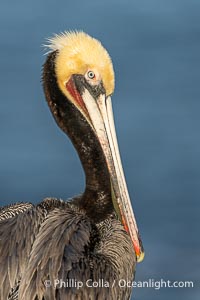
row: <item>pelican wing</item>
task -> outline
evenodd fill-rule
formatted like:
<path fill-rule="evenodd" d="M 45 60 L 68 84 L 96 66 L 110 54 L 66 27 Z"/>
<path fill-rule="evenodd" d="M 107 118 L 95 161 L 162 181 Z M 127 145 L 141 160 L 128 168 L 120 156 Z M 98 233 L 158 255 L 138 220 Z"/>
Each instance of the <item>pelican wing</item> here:
<path fill-rule="evenodd" d="M 88 219 L 83 217 L 83 215 L 69 208 L 64 210 L 62 209 L 56 208 L 50 211 L 45 220 L 42 224 L 33 245 L 30 257 L 27 265 L 26 274 L 27 275 L 22 278 L 19 290 L 19 299 L 23 300 L 30 299 L 52 299 L 50 300 L 58 299 L 56 295 L 58 292 L 55 284 L 57 280 L 61 279 L 65 280 L 69 271 L 73 270 L 73 265 L 80 262 L 81 258 L 85 258 L 85 247 L 89 244 L 90 238 L 91 226 Z M 46 282 L 50 283 L 48 287 L 44 286 Z"/>
<path fill-rule="evenodd" d="M 31 204 L 27 203 L 22 203 L 2 208 L 0 211 L 0 299 L 7 299 L 10 292 L 17 285 L 21 278 L 23 273 L 24 273 L 34 238 L 37 233 L 41 217 L 38 213 L 37 209 Z"/>

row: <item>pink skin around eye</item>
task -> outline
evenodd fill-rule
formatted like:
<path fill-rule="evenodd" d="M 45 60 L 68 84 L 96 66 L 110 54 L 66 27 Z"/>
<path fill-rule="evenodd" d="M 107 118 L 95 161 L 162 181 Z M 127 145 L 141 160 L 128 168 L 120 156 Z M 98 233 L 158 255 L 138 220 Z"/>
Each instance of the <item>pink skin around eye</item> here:
<path fill-rule="evenodd" d="M 98 85 L 100 83 L 101 79 L 101 77 L 98 71 L 94 69 L 91 70 L 90 68 L 86 73 L 86 74 L 85 76 L 88 81 L 91 85 Z M 90 71 L 94 73 L 95 77 L 94 75 L 94 78 L 90 79 L 88 76 L 88 74 Z"/>

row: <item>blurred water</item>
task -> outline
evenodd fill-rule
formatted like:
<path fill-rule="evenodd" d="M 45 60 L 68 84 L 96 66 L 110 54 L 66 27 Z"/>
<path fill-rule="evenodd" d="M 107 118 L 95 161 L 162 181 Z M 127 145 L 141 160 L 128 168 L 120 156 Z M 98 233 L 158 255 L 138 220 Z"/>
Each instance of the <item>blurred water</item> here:
<path fill-rule="evenodd" d="M 55 124 L 45 102 L 40 80 L 41 68 L 45 58 L 41 47 L 45 38 L 64 30 L 75 29 L 82 29 L 101 40 L 112 56 L 116 74 L 116 89 L 113 100 L 117 130 L 129 189 L 131 194 L 146 252 L 146 257 L 143 263 L 137 266 L 137 280 L 159 279 L 174 280 L 194 280 L 196 286 L 192 289 L 180 288 L 174 289 L 164 288 L 159 290 L 135 288 L 133 299 L 164 300 L 169 299 L 200 299 L 200 263 L 199 254 L 200 242 L 197 235 L 200 223 L 199 219 L 200 141 L 199 134 L 200 124 L 199 120 L 200 110 L 200 23 L 199 18 L 200 2 L 193 0 L 154 0 L 82 1 L 27 1 L 23 0 L 14 2 L 2 0 L 0 7 L 0 64 L 1 68 L 0 133 L 0 197 L 2 205 L 18 201 L 40 202 L 46 196 L 67 198 L 81 192 L 84 187 L 84 176 L 77 156 L 70 142 Z"/>

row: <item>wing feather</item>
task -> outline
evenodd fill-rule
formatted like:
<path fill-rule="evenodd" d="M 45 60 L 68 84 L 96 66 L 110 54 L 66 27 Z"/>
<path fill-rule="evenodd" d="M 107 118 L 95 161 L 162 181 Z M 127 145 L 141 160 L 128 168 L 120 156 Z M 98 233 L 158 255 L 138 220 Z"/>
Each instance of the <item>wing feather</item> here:
<path fill-rule="evenodd" d="M 55 297 L 57 292 L 54 286 L 55 280 L 59 278 L 60 274 L 66 276 L 68 271 L 72 269 L 73 263 L 78 262 L 84 255 L 85 246 L 88 245 L 90 238 L 90 222 L 81 214 L 69 208 L 64 210 L 57 208 L 50 212 L 41 226 L 33 245 L 26 272 L 26 275 L 22 279 L 19 290 L 19 299 L 23 300 L 39 298 L 37 299 L 52 299 L 50 300 L 59 299 Z M 45 288 L 44 284 L 45 280 L 50 280 L 52 284 L 49 288 Z"/>
<path fill-rule="evenodd" d="M 26 266 L 34 238 L 36 236 L 41 220 L 41 215 L 38 210 L 32 205 L 28 203 L 27 205 L 23 204 L 21 208 L 19 204 L 8 207 L 8 212 L 4 207 L 0 212 L 0 271 L 0 281 L 1 299 L 7 299 L 10 291 L 16 284 L 20 279 L 26 268 Z"/>

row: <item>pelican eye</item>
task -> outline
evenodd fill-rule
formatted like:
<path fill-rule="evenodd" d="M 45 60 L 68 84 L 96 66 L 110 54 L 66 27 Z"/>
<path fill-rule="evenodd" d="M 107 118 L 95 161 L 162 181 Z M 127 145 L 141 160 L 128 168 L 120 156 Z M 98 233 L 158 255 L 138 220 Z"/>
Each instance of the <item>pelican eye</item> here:
<path fill-rule="evenodd" d="M 90 69 L 87 73 L 88 80 L 89 79 L 94 79 L 95 77 L 95 73 L 92 71 Z"/>

